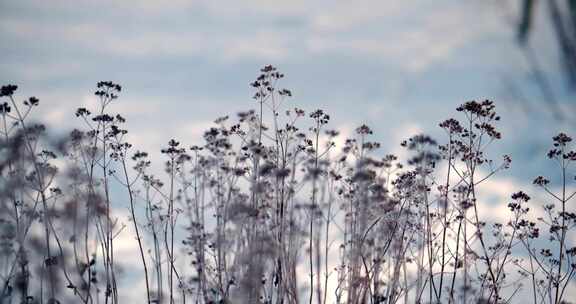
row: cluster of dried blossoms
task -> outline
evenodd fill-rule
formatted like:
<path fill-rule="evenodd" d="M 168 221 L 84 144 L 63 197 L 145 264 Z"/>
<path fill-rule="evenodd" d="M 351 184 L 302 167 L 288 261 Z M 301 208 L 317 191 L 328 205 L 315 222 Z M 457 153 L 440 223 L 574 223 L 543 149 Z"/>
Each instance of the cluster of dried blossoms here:
<path fill-rule="evenodd" d="M 372 141 L 373 132 L 366 124 L 357 128 L 352 138 L 337 140 L 339 133 L 328 128 L 330 116 L 322 110 L 309 112 L 285 106 L 292 93 L 278 86 L 284 75 L 267 65 L 252 84 L 257 109 L 239 113 L 236 119 L 221 116 L 204 135 L 204 145 L 188 147 L 171 138 L 161 152 L 165 159 L 165 172 L 161 177 L 154 175 L 147 152 L 135 151 L 126 140 L 125 119 L 108 111 L 121 92 L 121 86 L 109 81 L 98 83 L 96 94 L 99 102 L 95 110 L 80 108 L 75 113 L 85 127 L 73 131 L 66 140 L 51 141 L 42 125 L 28 123 L 28 116 L 40 102 L 34 96 L 19 104 L 15 99 L 16 85 L 2 86 L 0 98 L 8 100 L 0 105 L 3 126 L 0 147 L 0 280 L 0 303 L 121 303 L 128 282 L 115 249 L 120 234 L 132 233 L 136 239 L 141 269 L 131 270 L 144 280 L 147 303 L 424 303 L 506 303 L 522 292 L 535 303 L 560 303 L 567 299 L 566 290 L 574 275 L 576 249 L 571 246 L 570 232 L 575 226 L 576 216 L 567 202 L 576 194 L 570 191 L 570 165 L 576 156 L 569 148 L 571 138 L 563 134 L 554 137 L 554 147 L 547 155 L 561 166 L 562 177 L 559 193 L 544 176 L 533 181 L 554 201 L 544 206 L 544 217 L 533 216 L 528 205 L 530 197 L 523 192 L 514 193 L 504 205 L 509 209 L 508 221 L 501 223 L 480 216 L 485 203 L 477 194 L 483 183 L 511 165 L 507 155 L 498 164 L 487 155 L 487 147 L 502 137 L 495 125 L 499 120 L 492 101 L 470 101 L 457 108 L 461 119 L 448 119 L 439 125 L 447 133 L 444 145 L 425 135 L 416 135 L 402 143 L 411 156 L 403 164 L 396 156 L 380 154 L 381 143 Z M 127 222 L 117 216 L 116 210 L 127 207 L 131 215 Z"/>

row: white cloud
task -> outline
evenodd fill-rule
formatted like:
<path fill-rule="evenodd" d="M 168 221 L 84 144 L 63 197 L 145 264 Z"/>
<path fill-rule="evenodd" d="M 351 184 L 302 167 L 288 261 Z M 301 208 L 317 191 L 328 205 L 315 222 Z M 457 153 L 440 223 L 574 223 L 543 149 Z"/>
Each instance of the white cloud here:
<path fill-rule="evenodd" d="M 274 62 L 281 62 L 289 53 L 289 49 L 287 45 L 287 41 L 283 40 L 279 34 L 271 31 L 261 31 L 247 37 L 236 37 L 228 40 L 225 47 L 223 44 L 223 51 L 222 56 L 225 61 L 232 61 L 232 62 L 247 58 L 266 60 L 270 60 Z"/>
<path fill-rule="evenodd" d="M 27 40 L 50 39 L 52 43 L 60 43 L 103 54 L 129 57 L 196 56 L 231 62 L 253 59 L 279 62 L 289 57 L 303 57 L 311 55 L 336 54 L 373 58 L 379 61 L 398 65 L 410 72 L 421 72 L 433 64 L 447 59 L 457 49 L 477 38 L 501 28 L 492 16 L 491 11 L 467 9 L 459 6 L 455 8 L 448 4 L 425 6 L 425 10 L 418 7 L 419 1 L 393 1 L 389 2 L 373 1 L 360 3 L 344 1 L 313 3 L 306 1 L 284 3 L 255 0 L 222 3 L 218 1 L 177 1 L 165 3 L 147 0 L 141 0 L 130 4 L 128 9 L 122 1 L 106 1 L 112 9 L 127 11 L 129 16 L 127 22 L 139 21 L 127 27 L 119 26 L 120 20 L 102 20 L 107 22 L 79 22 L 72 24 L 56 21 L 49 24 L 31 19 L 26 20 L 15 17 L 6 18 L 1 22 L 4 33 L 20 36 Z M 172 29 L 153 25 L 167 23 L 161 18 L 166 11 L 177 13 L 188 11 L 192 14 L 206 11 L 213 23 L 199 28 L 187 23 L 177 24 Z M 303 27 L 299 30 L 289 29 L 271 24 L 270 20 L 283 17 L 295 17 L 304 20 Z M 245 22 L 248 17 L 260 22 Z M 69 1 L 59 1 L 62 6 Z"/>
<path fill-rule="evenodd" d="M 371 57 L 383 62 L 393 63 L 402 67 L 409 72 L 422 72 L 435 63 L 446 61 L 458 49 L 485 35 L 500 32 L 501 28 L 489 11 L 473 12 L 469 10 L 451 8 L 441 5 L 423 14 L 411 11 L 409 3 L 403 6 L 398 4 L 390 12 L 401 12 L 405 19 L 397 16 L 388 16 L 371 6 L 365 11 L 351 9 L 329 17 L 319 15 L 318 22 L 325 25 L 307 37 L 307 46 L 310 52 L 319 54 L 327 53 L 350 54 L 356 56 Z M 323 29 L 330 26 L 330 19 L 335 24 L 332 28 L 334 32 L 326 33 Z M 345 35 L 342 31 L 355 28 L 355 31 Z M 373 32 L 374 26 L 382 29 Z M 409 18 L 412 22 L 402 24 Z M 343 27 L 338 28 L 336 24 Z"/>
<path fill-rule="evenodd" d="M 373 24 L 374 22 L 386 20 L 385 18 L 393 17 L 399 14 L 407 14 L 414 11 L 415 5 L 407 1 L 365 1 L 362 3 L 351 1 L 337 1 L 318 10 L 311 16 L 311 23 L 313 30 L 320 32 L 338 32 L 345 31 L 364 26 Z"/>

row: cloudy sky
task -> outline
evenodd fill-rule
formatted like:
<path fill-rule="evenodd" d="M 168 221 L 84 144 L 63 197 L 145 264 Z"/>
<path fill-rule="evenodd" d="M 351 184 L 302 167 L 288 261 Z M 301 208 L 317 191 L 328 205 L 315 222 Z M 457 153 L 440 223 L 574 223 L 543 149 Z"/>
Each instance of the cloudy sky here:
<path fill-rule="evenodd" d="M 283 85 L 294 92 L 293 104 L 308 110 L 323 108 L 332 114 L 334 127 L 348 129 L 365 122 L 374 128 L 386 147 L 396 146 L 401 138 L 421 130 L 438 135 L 437 122 L 453 114 L 455 106 L 467 100 L 488 98 L 496 101 L 504 119 L 503 130 L 505 138 L 501 146 L 516 159 L 540 157 L 550 136 L 565 126 L 552 125 L 547 111 L 532 107 L 544 104 L 530 77 L 530 68 L 515 41 L 514 25 L 518 22 L 517 1 L 268 1 L 253 0 L 245 1 L 67 0 L 43 1 L 20 0 L 0 2 L 0 82 L 19 84 L 22 96 L 35 95 L 43 101 L 41 117 L 55 128 L 66 129 L 76 125 L 73 114 L 76 107 L 93 105 L 92 91 L 98 80 L 112 80 L 123 85 L 124 91 L 115 108 L 128 118 L 133 140 L 143 149 L 153 152 L 167 139 L 164 135 L 169 134 L 190 144 L 197 143 L 202 132 L 215 117 L 254 107 L 250 83 L 264 64 L 274 64 L 287 75 Z M 555 54 L 544 18 L 537 18 L 539 32 L 531 39 L 543 70 L 552 70 L 552 83 L 556 91 L 562 91 Z M 530 126 L 535 123 L 548 126 L 534 131 Z"/>
<path fill-rule="evenodd" d="M 518 0 L 473 0 L 325 1 L 295 0 L 286 1 L 154 0 L 86 0 L 18 1 L 0 0 L 0 84 L 13 83 L 19 85 L 19 97 L 38 96 L 42 105 L 36 116 L 61 132 L 81 125 L 74 115 L 76 107 L 94 107 L 93 91 L 97 80 L 111 80 L 123 85 L 123 91 L 113 108 L 126 116 L 134 145 L 155 155 L 168 139 L 167 134 L 189 145 L 200 144 L 202 132 L 216 117 L 255 107 L 250 83 L 263 65 L 273 64 L 286 74 L 283 85 L 293 91 L 292 105 L 308 110 L 323 108 L 332 115 L 332 126 L 345 132 L 363 123 L 370 125 L 386 151 L 396 151 L 400 140 L 420 132 L 441 135 L 437 122 L 454 115 L 455 106 L 472 99 L 494 99 L 503 118 L 501 126 L 504 138 L 494 150 L 494 157 L 507 153 L 513 157 L 513 167 L 489 188 L 504 196 L 520 187 L 528 187 L 533 177 L 549 170 L 544 157 L 552 135 L 561 130 L 572 132 L 570 99 L 574 97 L 562 84 L 553 38 L 543 15 L 536 19 L 536 32 L 530 41 L 540 67 L 546 74 L 566 117 L 560 122 L 543 106 L 547 104 L 536 87 L 525 55 L 515 42 L 515 26 L 518 22 Z"/>

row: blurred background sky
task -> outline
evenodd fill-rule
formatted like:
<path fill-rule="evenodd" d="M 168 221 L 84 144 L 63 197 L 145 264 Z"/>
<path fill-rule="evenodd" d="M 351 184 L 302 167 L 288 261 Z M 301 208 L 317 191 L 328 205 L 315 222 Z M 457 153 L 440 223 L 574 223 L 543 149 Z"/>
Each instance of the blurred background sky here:
<path fill-rule="evenodd" d="M 397 151 L 400 140 L 420 132 L 441 136 L 438 122 L 455 114 L 455 107 L 470 99 L 494 99 L 502 116 L 503 140 L 494 147 L 494 159 L 506 153 L 513 157 L 513 168 L 502 175 L 512 186 L 529 187 L 533 176 L 546 173 L 550 164 L 544 158 L 552 136 L 561 130 L 571 133 L 576 112 L 573 90 L 565 74 L 566 54 L 562 54 L 548 1 L 527 0 L 305 1 L 260 1 L 179 0 L 173 1 L 143 0 L 130 1 L 92 0 L 14 1 L 0 0 L 0 82 L 20 85 L 19 97 L 38 96 L 42 103 L 36 117 L 62 132 L 82 125 L 74 115 L 76 107 L 94 107 L 93 91 L 97 80 L 111 80 L 123 85 L 123 91 L 113 110 L 127 117 L 133 145 L 158 156 L 160 148 L 171 136 L 189 145 L 200 144 L 202 132 L 216 117 L 255 107 L 250 84 L 264 64 L 273 64 L 287 75 L 282 85 L 294 93 L 290 104 L 308 110 L 323 108 L 332 115 L 332 126 L 346 134 L 365 122 L 375 130 L 375 139 L 383 142 L 383 152 Z M 576 14 L 563 3 L 568 1 L 557 0 L 561 15 Z"/>
<path fill-rule="evenodd" d="M 513 159 L 512 168 L 481 186 L 481 194 L 493 204 L 482 211 L 486 216 L 505 219 L 506 200 L 512 192 L 522 189 L 531 195 L 536 189 L 530 184 L 535 176 L 555 172 L 553 164 L 544 158 L 553 136 L 561 130 L 572 134 L 576 112 L 575 92 L 576 48 L 576 7 L 569 7 L 566 0 L 408 0 L 392 1 L 230 0 L 165 1 L 153 0 L 116 1 L 110 0 L 0 0 L 0 84 L 13 83 L 19 85 L 18 98 L 38 96 L 42 103 L 34 117 L 61 133 L 83 125 L 74 115 L 76 108 L 96 106 L 93 93 L 97 80 L 111 80 L 123 85 L 123 91 L 112 109 L 127 118 L 131 141 L 137 149 L 149 151 L 159 165 L 160 149 L 172 137 L 188 145 L 202 144 L 202 134 L 215 118 L 256 107 L 250 83 L 259 73 L 259 68 L 268 64 L 276 65 L 286 76 L 281 86 L 292 90 L 293 97 L 288 105 L 309 111 L 322 108 L 332 115 L 331 126 L 348 136 L 356 126 L 365 123 L 375 130 L 375 139 L 383 143 L 382 153 L 400 151 L 399 141 L 423 131 L 443 141 L 438 122 L 457 114 L 454 109 L 463 102 L 474 99 L 493 99 L 502 118 L 500 126 L 504 138 L 490 150 L 495 160 L 508 153 Z M 120 246 L 128 264 L 135 253 L 134 242 L 127 233 Z M 557 22 L 560 18 L 569 32 L 561 40 Z M 133 299 L 142 296 L 135 287 Z M 558 3 L 556 15 L 550 3 Z"/>

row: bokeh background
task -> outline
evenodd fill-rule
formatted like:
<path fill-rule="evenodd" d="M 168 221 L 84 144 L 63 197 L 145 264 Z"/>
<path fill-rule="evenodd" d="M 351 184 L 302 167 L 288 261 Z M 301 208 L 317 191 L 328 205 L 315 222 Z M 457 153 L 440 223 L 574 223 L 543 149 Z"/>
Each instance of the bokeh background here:
<path fill-rule="evenodd" d="M 576 8 L 562 0 L 479 0 L 321 1 L 299 0 L 283 1 L 261 0 L 238 1 L 202 0 L 137 0 L 133 1 L 93 0 L 12 1 L 0 0 L 0 84 L 17 83 L 21 99 L 33 95 L 40 98 L 42 104 L 34 119 L 42 120 L 57 132 L 64 133 L 82 124 L 74 115 L 75 108 L 95 106 L 93 91 L 97 81 L 110 80 L 123 85 L 122 94 L 112 109 L 127 117 L 131 143 L 158 159 L 160 149 L 172 137 L 188 145 L 201 144 L 203 132 L 215 118 L 255 107 L 250 83 L 264 65 L 273 64 L 286 75 L 282 86 L 291 89 L 293 96 L 289 104 L 309 111 L 321 108 L 332 115 L 331 126 L 346 135 L 363 122 L 370 126 L 383 146 L 382 153 L 400 151 L 399 141 L 418 133 L 428 133 L 442 141 L 439 121 L 458 114 L 453 110 L 460 104 L 471 99 L 493 99 L 503 119 L 499 126 L 504 138 L 490 149 L 495 160 L 508 153 L 513 159 L 512 168 L 500 174 L 481 189 L 494 208 L 505 209 L 506 199 L 513 192 L 521 189 L 530 194 L 536 190 L 530 183 L 535 176 L 555 172 L 553 166 L 544 159 L 552 136 L 561 131 L 573 133 L 576 114 Z M 135 247 L 128 235 L 119 250 L 125 250 L 128 264 Z"/>

